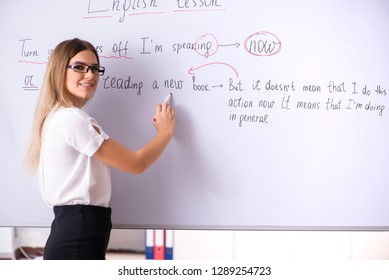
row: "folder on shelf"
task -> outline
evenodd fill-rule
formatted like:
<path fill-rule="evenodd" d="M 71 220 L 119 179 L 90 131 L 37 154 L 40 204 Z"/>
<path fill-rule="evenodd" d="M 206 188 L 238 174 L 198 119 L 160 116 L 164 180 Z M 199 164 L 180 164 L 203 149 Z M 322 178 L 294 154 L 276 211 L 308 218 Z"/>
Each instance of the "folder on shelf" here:
<path fill-rule="evenodd" d="M 154 231 L 155 230 L 147 229 L 145 231 L 145 258 L 148 260 L 154 259 Z"/>
<path fill-rule="evenodd" d="M 174 231 L 172 230 L 165 230 L 165 259 L 168 260 L 173 260 L 173 251 L 174 235 Z"/>
<path fill-rule="evenodd" d="M 162 229 L 156 229 L 158 230 L 154 230 L 154 259 L 157 260 L 164 260 L 165 258 L 165 231 Z"/>

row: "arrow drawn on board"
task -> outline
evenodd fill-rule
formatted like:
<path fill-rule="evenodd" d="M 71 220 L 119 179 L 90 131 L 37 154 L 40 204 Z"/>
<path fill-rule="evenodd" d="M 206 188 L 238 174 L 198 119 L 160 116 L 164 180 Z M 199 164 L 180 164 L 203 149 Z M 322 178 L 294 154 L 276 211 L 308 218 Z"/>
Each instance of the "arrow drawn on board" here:
<path fill-rule="evenodd" d="M 234 47 L 239 48 L 240 44 L 241 43 L 237 43 L 233 44 L 225 44 L 221 45 L 221 44 L 217 46 L 222 47 L 231 47 L 236 46 Z"/>
<path fill-rule="evenodd" d="M 192 67 L 189 69 L 188 74 L 193 75 L 195 75 L 195 72 L 200 69 L 206 67 L 213 65 L 224 65 L 230 68 L 235 72 L 237 78 L 239 75 L 235 68 L 228 64 L 223 62 L 213 62 L 211 63 L 205 64 L 201 66 L 197 67 L 196 68 Z"/>

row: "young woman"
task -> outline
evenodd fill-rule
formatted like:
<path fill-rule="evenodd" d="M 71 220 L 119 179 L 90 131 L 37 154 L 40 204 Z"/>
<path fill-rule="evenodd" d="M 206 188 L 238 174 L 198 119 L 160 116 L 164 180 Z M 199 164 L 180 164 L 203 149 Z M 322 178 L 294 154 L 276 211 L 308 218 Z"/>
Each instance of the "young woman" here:
<path fill-rule="evenodd" d="M 154 123 L 157 133 L 155 137 L 141 149 L 134 151 L 127 148 L 109 137 L 93 118 L 81 109 L 93 96 L 99 81 L 99 76 L 103 75 L 105 69 L 101 66 L 97 52 L 89 42 L 77 39 L 63 41 L 53 51 L 47 67 L 44 82 L 37 105 L 27 155 L 27 165 L 31 172 L 38 170 L 42 195 L 47 204 L 53 207 L 54 215 L 50 234 L 45 247 L 44 259 L 104 259 L 111 231 L 111 210 L 108 206 L 111 194 L 110 166 L 126 172 L 141 173 L 154 163 L 162 153 L 174 134 L 175 126 L 175 115 L 173 109 L 166 103 L 156 105 Z"/>

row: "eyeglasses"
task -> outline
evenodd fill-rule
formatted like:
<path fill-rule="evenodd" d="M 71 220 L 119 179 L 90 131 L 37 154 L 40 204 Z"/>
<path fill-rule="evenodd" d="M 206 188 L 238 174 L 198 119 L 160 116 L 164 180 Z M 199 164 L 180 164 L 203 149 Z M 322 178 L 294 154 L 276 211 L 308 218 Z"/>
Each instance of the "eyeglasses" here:
<path fill-rule="evenodd" d="M 101 66 L 97 65 L 94 65 L 90 66 L 84 63 L 80 62 L 76 62 L 71 65 L 69 65 L 65 68 L 70 68 L 76 72 L 81 73 L 86 73 L 90 70 L 94 75 L 98 75 L 100 76 L 104 75 L 105 71 L 105 68 Z"/>

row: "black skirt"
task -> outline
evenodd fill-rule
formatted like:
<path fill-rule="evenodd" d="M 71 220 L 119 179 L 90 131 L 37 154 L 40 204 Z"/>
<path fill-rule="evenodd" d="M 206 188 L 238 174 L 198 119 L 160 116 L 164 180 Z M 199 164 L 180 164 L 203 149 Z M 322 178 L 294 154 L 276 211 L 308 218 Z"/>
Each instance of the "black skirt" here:
<path fill-rule="evenodd" d="M 111 218 L 111 208 L 102 207 L 90 205 L 67 205 L 63 206 L 56 206 L 53 208 L 55 216 L 51 226 L 51 231 L 45 247 L 44 256 L 44 260 L 104 260 L 106 253 L 112 227 Z"/>

